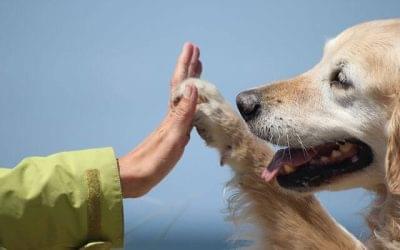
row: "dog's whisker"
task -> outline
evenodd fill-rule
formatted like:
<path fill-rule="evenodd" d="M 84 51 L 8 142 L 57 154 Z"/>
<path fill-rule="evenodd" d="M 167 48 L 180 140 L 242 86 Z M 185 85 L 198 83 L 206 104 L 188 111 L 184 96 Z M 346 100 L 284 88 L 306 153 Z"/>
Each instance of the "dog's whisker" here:
<path fill-rule="evenodd" d="M 277 130 L 278 137 L 277 142 L 278 145 L 280 142 L 281 135 L 280 132 L 279 127 L 275 130 Z"/>
<path fill-rule="evenodd" d="M 270 134 L 270 136 L 269 141 L 272 142 L 273 142 L 274 134 L 271 127 L 269 125 L 268 127 Z"/>
<path fill-rule="evenodd" d="M 287 144 L 289 156 L 290 162 L 292 160 L 291 153 L 290 149 L 291 151 L 289 137 L 288 132 L 286 127 L 285 126 L 286 130 L 286 134 Z"/>
<path fill-rule="evenodd" d="M 303 143 L 301 138 L 297 132 L 293 133 L 297 136 L 298 140 L 298 141 L 300 144 L 303 151 L 304 158 L 307 158 L 309 154 L 308 153 L 306 148 Z"/>

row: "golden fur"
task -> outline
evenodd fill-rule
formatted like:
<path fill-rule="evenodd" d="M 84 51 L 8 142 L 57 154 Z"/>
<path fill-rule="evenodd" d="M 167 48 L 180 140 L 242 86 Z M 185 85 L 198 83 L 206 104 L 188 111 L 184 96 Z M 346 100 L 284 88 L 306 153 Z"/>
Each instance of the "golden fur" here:
<path fill-rule="evenodd" d="M 231 165 L 235 175 L 228 185 L 232 192 L 230 201 L 231 218 L 234 222 L 253 224 L 257 229 L 248 237 L 252 239 L 251 249 L 400 249 L 400 99 L 399 95 L 400 81 L 400 20 L 388 20 L 371 22 L 353 27 L 327 43 L 323 58 L 314 68 L 298 77 L 269 86 L 258 88 L 263 97 L 263 102 L 271 108 L 271 113 L 277 115 L 272 119 L 266 118 L 262 121 L 273 124 L 278 120 L 280 126 L 287 126 L 287 142 L 297 144 L 293 138 L 299 127 L 311 128 L 316 135 L 299 134 L 304 141 L 298 143 L 312 145 L 320 140 L 318 136 L 324 139 L 330 139 L 342 134 L 349 134 L 360 137 L 370 145 L 376 155 L 373 164 L 365 170 L 356 172 L 339 180 L 335 183 L 301 193 L 281 188 L 276 181 L 266 182 L 260 177 L 262 171 L 268 164 L 274 154 L 271 147 L 252 133 L 260 124 L 246 124 L 241 118 L 222 97 L 213 85 L 197 79 L 190 79 L 181 84 L 176 93 L 176 98 L 182 95 L 185 84 L 196 84 L 200 96 L 194 123 L 200 135 L 210 147 L 216 148 L 221 156 L 221 163 Z M 367 220 L 372 232 L 369 240 L 363 244 L 335 221 L 323 208 L 312 193 L 324 189 L 334 190 L 351 188 L 357 186 L 363 187 L 376 193 L 377 199 L 371 206 Z M 362 82 L 361 90 L 345 93 L 339 89 L 331 90 L 318 84 L 324 81 L 323 76 L 339 56 L 341 60 L 358 64 L 347 71 L 356 81 Z M 331 105 L 332 101 L 325 98 L 327 92 L 338 104 L 337 110 L 350 99 L 359 100 L 356 105 L 361 105 L 367 112 L 354 110 L 326 115 L 327 111 L 322 107 Z M 310 114 L 325 121 L 323 129 L 312 123 L 316 120 L 308 117 Z M 361 120 L 354 119 L 349 122 L 346 112 Z M 281 144 L 278 137 L 274 142 Z"/>

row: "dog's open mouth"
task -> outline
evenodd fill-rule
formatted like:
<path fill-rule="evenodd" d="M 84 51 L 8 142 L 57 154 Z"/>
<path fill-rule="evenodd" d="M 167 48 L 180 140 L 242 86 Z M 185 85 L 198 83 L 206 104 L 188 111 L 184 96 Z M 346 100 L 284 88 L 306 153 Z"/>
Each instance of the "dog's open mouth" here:
<path fill-rule="evenodd" d="M 326 143 L 310 148 L 305 149 L 295 148 L 287 148 L 278 150 L 270 163 L 262 173 L 262 177 L 267 181 L 271 181 L 275 176 L 280 186 L 291 189 L 302 189 L 312 187 L 317 187 L 322 184 L 326 184 L 336 177 L 362 169 L 368 166 L 373 161 L 373 156 L 371 148 L 366 144 L 356 139 L 348 139 L 346 140 Z"/>

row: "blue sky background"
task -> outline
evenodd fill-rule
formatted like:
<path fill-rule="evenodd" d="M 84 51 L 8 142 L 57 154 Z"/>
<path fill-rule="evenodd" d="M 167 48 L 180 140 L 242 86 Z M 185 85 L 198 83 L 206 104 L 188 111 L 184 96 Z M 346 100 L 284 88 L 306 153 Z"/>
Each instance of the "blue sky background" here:
<path fill-rule="evenodd" d="M 204 66 L 203 78 L 215 83 L 226 98 L 233 103 L 237 93 L 252 86 L 292 76 L 307 70 L 319 60 L 325 41 L 348 27 L 367 20 L 395 17 L 400 9 L 400 2 L 395 0 L 377 1 L 366 0 L 250 1 L 211 1 L 154 1 L 146 0 L 124 1 L 34 1 L 0 0 L 0 165 L 13 166 L 26 156 L 45 155 L 60 151 L 107 146 L 113 146 L 119 156 L 132 148 L 154 129 L 165 113 L 168 95 L 168 83 L 177 56 L 184 41 L 193 41 L 201 47 Z M 126 249 L 228 249 L 227 239 L 234 229 L 224 218 L 223 186 L 231 178 L 229 168 L 219 168 L 216 152 L 207 148 L 194 132 L 183 158 L 175 169 L 163 182 L 144 198 L 125 201 Z M 318 196 L 337 219 L 358 236 L 366 237 L 367 233 L 362 227 L 362 209 L 370 199 L 369 195 L 359 190 L 337 193 L 323 193 Z"/>

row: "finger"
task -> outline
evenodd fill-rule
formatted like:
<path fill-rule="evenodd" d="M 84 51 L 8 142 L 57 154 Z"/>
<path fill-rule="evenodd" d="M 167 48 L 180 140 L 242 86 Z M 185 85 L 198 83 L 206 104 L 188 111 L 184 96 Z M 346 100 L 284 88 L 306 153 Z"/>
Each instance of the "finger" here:
<path fill-rule="evenodd" d="M 202 63 L 199 59 L 197 66 L 197 69 L 196 67 L 195 73 L 193 77 L 197 78 L 201 78 L 200 77 L 202 73 Z"/>
<path fill-rule="evenodd" d="M 194 44 L 193 52 L 190 63 L 188 73 L 188 77 L 195 77 L 196 75 L 196 71 L 198 67 L 199 62 L 200 52 L 199 48 L 195 45 Z"/>
<path fill-rule="evenodd" d="M 193 44 L 189 43 L 185 43 L 179 56 L 177 62 L 173 75 L 171 79 L 171 87 L 173 91 L 177 85 L 178 84 L 188 77 L 188 70 L 191 60 L 193 52 L 194 47 Z"/>
<path fill-rule="evenodd" d="M 177 106 L 176 106 L 171 110 L 176 128 L 179 129 L 180 133 L 187 133 L 191 130 L 192 126 L 192 122 L 195 114 L 197 102 L 198 93 L 197 88 L 193 85 L 187 85 L 185 89 L 184 96 L 180 101 Z"/>

